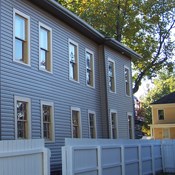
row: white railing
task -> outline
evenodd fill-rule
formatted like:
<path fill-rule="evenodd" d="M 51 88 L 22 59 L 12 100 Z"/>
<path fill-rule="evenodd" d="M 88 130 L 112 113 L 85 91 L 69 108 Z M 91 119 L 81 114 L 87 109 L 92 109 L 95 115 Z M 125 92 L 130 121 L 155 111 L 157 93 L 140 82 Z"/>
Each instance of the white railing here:
<path fill-rule="evenodd" d="M 62 146 L 62 174 L 65 175 L 127 175 L 132 175 L 130 174 L 139 175 L 155 174 L 160 171 L 169 172 L 175 172 L 174 170 L 175 168 L 174 161 L 169 164 L 172 159 L 174 155 L 174 143 L 166 141 L 166 142 L 151 140 L 107 140 L 79 139 L 66 139 L 64 148 Z M 171 160 L 167 157 L 167 151 L 171 154 L 170 158 Z M 171 153 L 168 151 L 171 146 Z"/>
<path fill-rule="evenodd" d="M 46 148 L 44 146 L 44 140 L 40 139 L 35 139 L 33 140 L 18 140 L 4 141 L 0 141 L 0 175 L 50 175 L 50 151 Z"/>

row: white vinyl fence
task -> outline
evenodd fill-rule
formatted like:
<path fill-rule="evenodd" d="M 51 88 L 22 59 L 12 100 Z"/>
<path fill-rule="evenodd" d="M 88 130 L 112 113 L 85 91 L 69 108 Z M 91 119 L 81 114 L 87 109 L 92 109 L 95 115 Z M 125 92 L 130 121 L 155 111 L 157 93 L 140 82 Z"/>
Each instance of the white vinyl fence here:
<path fill-rule="evenodd" d="M 103 140 L 83 139 L 65 139 L 65 145 L 62 149 L 62 174 L 65 175 L 127 175 L 140 175 L 155 174 L 160 171 L 173 172 L 175 165 L 174 166 L 175 161 L 170 164 L 169 163 L 172 159 L 174 152 L 174 146 L 172 146 L 172 142 L 164 141 L 166 142 L 151 140 L 112 140 L 108 139 Z M 171 158 L 165 157 L 170 153 L 169 157 Z"/>
<path fill-rule="evenodd" d="M 50 151 L 46 148 L 44 146 L 44 140 L 40 139 L 34 139 L 32 140 L 18 140 L 4 141 L 0 141 L 0 175 L 50 175 Z"/>

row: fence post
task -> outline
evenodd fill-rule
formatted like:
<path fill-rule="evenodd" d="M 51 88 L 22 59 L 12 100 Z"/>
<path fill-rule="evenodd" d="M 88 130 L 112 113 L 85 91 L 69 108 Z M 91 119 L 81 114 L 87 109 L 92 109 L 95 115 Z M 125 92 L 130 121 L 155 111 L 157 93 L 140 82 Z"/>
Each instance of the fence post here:
<path fill-rule="evenodd" d="M 66 147 L 62 147 L 62 175 L 67 175 L 67 171 L 66 173 L 67 167 L 67 160 L 68 158 L 66 152 Z"/>
<path fill-rule="evenodd" d="M 125 175 L 125 148 L 122 144 L 121 148 L 121 152 L 122 164 L 122 175 Z"/>
<path fill-rule="evenodd" d="M 43 151 L 43 163 L 44 175 L 50 175 L 50 161 L 51 153 L 49 149 L 48 148 L 44 148 Z"/>
<path fill-rule="evenodd" d="M 141 175 L 142 173 L 142 161 L 141 148 L 142 148 L 141 145 L 138 146 L 139 150 L 139 174 Z"/>
<path fill-rule="evenodd" d="M 97 153 L 98 167 L 98 175 L 102 175 L 102 147 L 100 146 L 98 146 L 97 149 L 98 150 Z"/>
<path fill-rule="evenodd" d="M 155 164 L 154 151 L 154 146 L 155 145 L 151 144 L 151 148 L 152 158 L 152 171 L 153 175 L 155 175 Z"/>

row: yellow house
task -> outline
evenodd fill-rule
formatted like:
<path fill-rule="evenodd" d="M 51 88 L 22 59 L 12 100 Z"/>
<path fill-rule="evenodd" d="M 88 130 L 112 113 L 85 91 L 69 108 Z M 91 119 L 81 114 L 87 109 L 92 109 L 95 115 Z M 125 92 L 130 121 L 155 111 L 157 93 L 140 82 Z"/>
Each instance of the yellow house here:
<path fill-rule="evenodd" d="M 173 92 L 163 97 L 151 104 L 152 112 L 152 124 L 150 125 L 151 133 L 152 138 L 157 139 L 175 139 L 175 92 Z"/>

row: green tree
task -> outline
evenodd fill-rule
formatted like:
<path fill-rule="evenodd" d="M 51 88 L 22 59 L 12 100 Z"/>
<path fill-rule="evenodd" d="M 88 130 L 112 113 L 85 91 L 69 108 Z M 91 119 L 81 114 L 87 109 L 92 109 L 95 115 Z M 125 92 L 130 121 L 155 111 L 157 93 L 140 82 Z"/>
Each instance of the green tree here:
<path fill-rule="evenodd" d="M 155 76 L 159 70 L 166 67 L 170 71 L 172 71 L 173 64 L 172 60 L 173 54 L 173 50 L 175 47 L 174 42 L 171 37 L 171 32 L 175 26 L 175 0 L 59 0 L 57 1 L 70 10 L 75 13 L 96 29 L 105 35 L 110 36 L 116 38 L 116 39 L 142 55 L 144 59 L 138 60 L 133 60 L 133 68 L 135 73 L 133 76 L 133 93 L 137 92 L 142 81 L 146 77 L 151 78 Z"/>
<path fill-rule="evenodd" d="M 148 133 L 149 131 L 148 123 L 149 124 L 153 123 L 152 122 L 152 116 L 150 104 L 159 99 L 165 95 L 169 94 L 170 93 L 175 91 L 175 73 L 169 73 L 165 70 L 160 73 L 159 72 L 158 78 L 157 78 L 153 81 L 154 85 L 154 89 L 153 87 L 142 100 L 143 101 L 142 106 L 145 110 L 145 123 L 143 129 L 143 131 Z"/>

